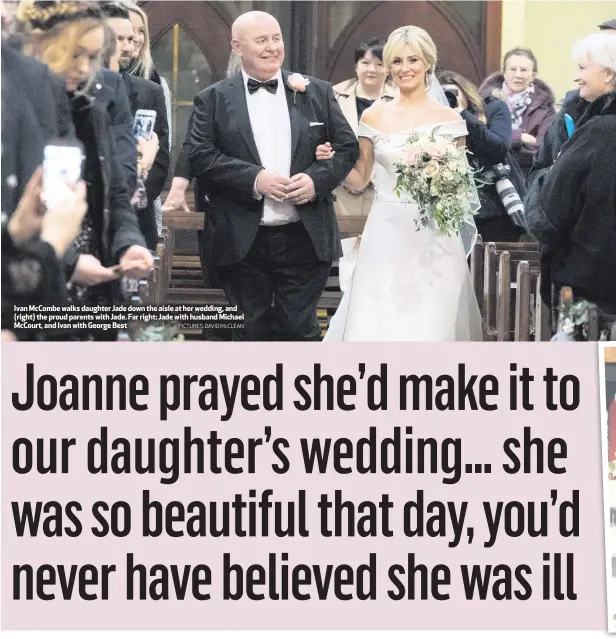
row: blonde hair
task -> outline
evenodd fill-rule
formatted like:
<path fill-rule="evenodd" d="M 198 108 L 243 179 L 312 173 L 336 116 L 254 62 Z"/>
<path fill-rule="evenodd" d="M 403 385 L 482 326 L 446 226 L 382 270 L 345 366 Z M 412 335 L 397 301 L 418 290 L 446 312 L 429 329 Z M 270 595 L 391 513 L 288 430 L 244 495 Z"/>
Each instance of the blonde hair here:
<path fill-rule="evenodd" d="M 383 50 L 383 62 L 388 69 L 391 68 L 392 61 L 400 50 L 405 46 L 411 47 L 415 54 L 423 60 L 427 67 L 426 76 L 434 73 L 437 62 L 437 50 L 434 42 L 429 34 L 424 30 L 419 27 L 413 26 L 405 26 L 397 29 L 391 33 Z"/>
<path fill-rule="evenodd" d="M 55 73 L 62 75 L 69 70 L 72 64 L 75 51 L 80 40 L 88 33 L 94 29 L 99 28 L 103 28 L 103 23 L 89 19 L 65 24 L 59 25 L 43 35 L 41 39 L 42 48 L 41 49 L 40 59 Z M 97 64 L 95 64 L 94 73 L 100 61 L 100 56 Z"/>
<path fill-rule="evenodd" d="M 138 59 L 135 61 L 135 65 L 131 72 L 135 75 L 142 77 L 149 80 L 153 70 L 153 62 L 150 47 L 150 38 L 147 14 L 141 8 L 141 7 L 131 0 L 121 0 L 121 4 L 131 13 L 136 13 L 141 17 L 144 27 L 144 42 L 141 48 Z"/>
<path fill-rule="evenodd" d="M 27 38 L 27 49 L 47 65 L 53 72 L 62 76 L 72 67 L 75 52 L 80 41 L 86 34 L 97 28 L 104 28 L 104 21 L 95 2 L 58 2 L 49 8 L 42 8 L 31 0 L 22 0 L 17 10 L 16 19 L 17 30 Z M 86 94 L 99 67 L 103 51 L 93 65 L 90 77 L 83 88 L 76 94 Z"/>

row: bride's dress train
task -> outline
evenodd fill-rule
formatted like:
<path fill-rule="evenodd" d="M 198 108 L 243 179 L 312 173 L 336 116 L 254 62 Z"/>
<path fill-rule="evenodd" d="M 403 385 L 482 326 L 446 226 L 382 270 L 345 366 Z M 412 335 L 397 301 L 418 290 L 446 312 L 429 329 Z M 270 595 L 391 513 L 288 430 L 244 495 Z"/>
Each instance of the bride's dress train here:
<path fill-rule="evenodd" d="M 357 260 L 351 276 L 345 279 L 342 274 L 352 258 L 346 250 L 341 262 L 341 285 L 345 293 L 323 341 L 480 341 L 482 337 L 480 314 L 472 284 L 463 243 L 459 235 L 442 236 L 434 222 L 418 231 L 415 222 L 418 217 L 418 206 L 412 201 L 403 202 L 394 192 L 396 181 L 395 163 L 402 159 L 403 145 L 411 131 L 386 135 L 360 122 L 359 136 L 372 138 L 374 144 L 376 196 L 356 253 Z M 466 123 L 461 120 L 423 126 L 416 129 L 430 131 L 439 125 L 437 134 L 467 136 Z"/>

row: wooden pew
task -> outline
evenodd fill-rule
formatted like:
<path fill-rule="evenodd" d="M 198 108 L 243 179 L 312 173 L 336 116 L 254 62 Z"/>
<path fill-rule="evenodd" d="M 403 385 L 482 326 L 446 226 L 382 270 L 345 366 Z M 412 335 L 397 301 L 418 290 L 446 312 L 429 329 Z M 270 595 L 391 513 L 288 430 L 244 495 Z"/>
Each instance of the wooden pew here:
<path fill-rule="evenodd" d="M 479 308 L 483 311 L 484 299 L 484 266 L 485 248 L 483 244 L 481 235 L 477 235 L 477 239 L 470 256 L 470 265 L 471 277 Z"/>
<path fill-rule="evenodd" d="M 535 304 L 534 309 L 534 337 L 535 341 L 550 341 L 551 337 L 551 310 L 544 302 L 540 293 L 542 282 L 541 274 L 539 274 L 536 281 L 534 289 L 535 291 L 535 296 L 534 300 Z"/>
<path fill-rule="evenodd" d="M 523 341 L 530 339 L 530 329 L 533 304 L 531 291 L 536 290 L 536 281 L 539 276 L 539 254 L 538 245 L 534 243 L 499 243 L 489 242 L 483 245 L 484 254 L 483 263 L 483 291 L 478 297 L 481 302 L 482 318 L 484 330 L 484 339 L 488 341 L 509 341 L 516 339 Z M 479 285 L 480 279 L 476 271 L 471 268 L 475 286 Z M 518 285 L 523 287 L 518 293 Z"/>
<path fill-rule="evenodd" d="M 159 303 L 168 302 L 225 304 L 226 299 L 221 289 L 205 288 L 201 268 L 199 255 L 174 256 L 175 240 L 175 232 L 184 230 L 197 231 L 202 230 L 206 213 L 178 211 L 164 212 L 164 236 L 160 239 L 164 246 L 161 258 L 162 277 L 157 282 L 156 299 L 160 299 Z M 332 272 L 319 302 L 319 307 L 329 315 L 338 307 L 342 296 L 339 286 L 337 262 L 332 266 Z M 357 236 L 363 232 L 366 218 L 357 216 L 338 218 L 339 231 L 342 237 Z"/>

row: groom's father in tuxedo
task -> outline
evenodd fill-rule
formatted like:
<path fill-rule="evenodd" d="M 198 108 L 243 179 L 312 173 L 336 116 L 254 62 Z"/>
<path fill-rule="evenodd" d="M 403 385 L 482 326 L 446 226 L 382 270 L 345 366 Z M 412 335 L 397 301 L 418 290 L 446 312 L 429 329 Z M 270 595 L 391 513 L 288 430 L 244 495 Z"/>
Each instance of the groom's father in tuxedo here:
<path fill-rule="evenodd" d="M 345 179 L 359 156 L 358 142 L 336 102 L 330 83 L 280 70 L 284 59 L 284 44 L 279 24 L 273 16 L 262 12 L 250 12 L 238 17 L 232 28 L 232 48 L 241 57 L 242 71 L 205 89 L 195 98 L 190 157 L 194 172 L 209 197 L 204 230 L 204 253 L 209 254 L 227 296 L 245 315 L 245 330 L 236 339 L 257 340 L 319 340 L 320 333 L 316 315 L 317 304 L 328 277 L 332 262 L 340 256 L 340 243 L 331 192 Z M 330 140 L 336 153 L 332 159 L 320 162 L 315 159 L 316 146 Z"/>

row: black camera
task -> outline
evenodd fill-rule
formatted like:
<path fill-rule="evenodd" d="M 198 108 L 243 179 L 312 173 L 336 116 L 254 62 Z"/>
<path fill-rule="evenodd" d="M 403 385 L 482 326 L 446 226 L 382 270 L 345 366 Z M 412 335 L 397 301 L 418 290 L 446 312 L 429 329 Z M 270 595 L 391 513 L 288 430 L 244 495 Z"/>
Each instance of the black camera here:
<path fill-rule="evenodd" d="M 454 109 L 458 107 L 458 98 L 459 92 L 457 88 L 452 88 L 444 91 L 446 97 L 450 107 Z"/>
<path fill-rule="evenodd" d="M 498 180 L 508 178 L 510 177 L 510 166 L 500 163 L 493 166 L 492 170 L 497 181 Z"/>
<path fill-rule="evenodd" d="M 525 207 L 517 191 L 509 178 L 510 174 L 510 166 L 505 164 L 499 163 L 483 174 L 482 178 L 494 184 L 500 199 L 507 213 L 518 227 L 525 228 Z"/>

